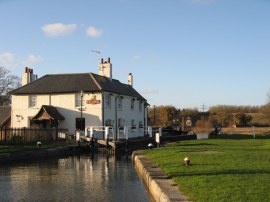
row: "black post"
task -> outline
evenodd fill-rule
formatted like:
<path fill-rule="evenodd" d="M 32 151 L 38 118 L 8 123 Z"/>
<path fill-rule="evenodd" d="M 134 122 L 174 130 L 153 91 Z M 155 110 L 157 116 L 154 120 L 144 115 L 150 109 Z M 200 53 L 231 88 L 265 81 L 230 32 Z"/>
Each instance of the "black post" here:
<path fill-rule="evenodd" d="M 155 111 L 156 113 L 155 105 L 153 106 L 154 110 L 154 117 L 153 126 L 155 126 Z"/>

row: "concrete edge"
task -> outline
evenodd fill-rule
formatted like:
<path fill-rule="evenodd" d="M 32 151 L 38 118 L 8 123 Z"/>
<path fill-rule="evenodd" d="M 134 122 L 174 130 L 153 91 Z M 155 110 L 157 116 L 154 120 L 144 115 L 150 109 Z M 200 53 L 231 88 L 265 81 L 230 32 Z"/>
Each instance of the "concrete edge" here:
<path fill-rule="evenodd" d="M 134 151 L 132 154 L 132 161 L 137 171 L 141 177 L 148 188 L 155 201 L 160 202 L 169 202 L 190 201 L 187 196 L 180 192 L 175 182 L 166 175 L 164 173 L 160 168 L 156 166 L 146 157 L 144 155 L 143 151 L 139 150 L 141 151 Z"/>

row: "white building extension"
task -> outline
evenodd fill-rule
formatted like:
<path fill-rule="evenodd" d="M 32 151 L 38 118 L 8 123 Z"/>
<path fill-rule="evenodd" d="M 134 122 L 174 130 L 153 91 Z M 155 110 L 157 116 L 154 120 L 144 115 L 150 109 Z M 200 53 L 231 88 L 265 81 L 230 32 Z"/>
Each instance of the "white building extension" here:
<path fill-rule="evenodd" d="M 107 61 L 100 60 L 99 69 L 99 74 L 90 73 L 70 74 L 62 74 L 46 75 L 38 79 L 33 73 L 32 69 L 26 68 L 22 80 L 23 86 L 11 92 L 12 96 L 12 100 L 11 123 L 13 128 L 20 128 L 24 127 L 29 128 L 51 128 L 55 127 L 68 129 L 70 134 L 74 134 L 75 130 L 83 129 L 87 126 L 111 126 L 116 133 L 118 129 L 127 126 L 135 130 L 142 130 L 147 127 L 147 101 L 133 87 L 133 78 L 132 74 L 128 74 L 128 83 L 124 84 L 112 78 L 112 65 L 109 57 Z"/>

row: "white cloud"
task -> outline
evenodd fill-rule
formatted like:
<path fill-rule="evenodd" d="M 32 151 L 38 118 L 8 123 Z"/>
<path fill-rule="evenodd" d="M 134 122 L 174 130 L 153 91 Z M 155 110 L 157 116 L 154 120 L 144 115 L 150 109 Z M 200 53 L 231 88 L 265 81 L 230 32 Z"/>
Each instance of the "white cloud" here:
<path fill-rule="evenodd" d="M 19 57 L 15 54 L 10 52 L 5 52 L 1 54 L 0 55 L 0 66 L 8 69 L 20 67 L 25 66 L 31 66 L 36 63 L 43 61 L 43 59 L 42 57 L 38 55 L 30 54 L 25 58 L 21 57 Z"/>
<path fill-rule="evenodd" d="M 36 56 L 32 54 L 29 54 L 26 59 L 22 61 L 22 65 L 23 64 L 27 66 L 30 66 L 35 63 L 37 63 L 43 61 L 43 58 L 42 57 L 38 55 Z"/>
<path fill-rule="evenodd" d="M 55 23 L 53 24 L 49 24 L 45 25 L 41 28 L 44 33 L 46 33 L 47 36 L 54 37 L 63 36 L 71 33 L 75 31 L 77 27 L 77 25 L 75 24 L 65 24 L 59 23 Z"/>
<path fill-rule="evenodd" d="M 140 60 L 141 57 L 138 55 L 134 55 L 132 58 L 133 61 L 137 61 Z"/>
<path fill-rule="evenodd" d="M 92 26 L 91 26 L 87 28 L 86 32 L 87 36 L 95 38 L 98 38 L 102 36 L 102 30 L 96 28 Z"/>
<path fill-rule="evenodd" d="M 149 88 L 147 88 L 145 89 L 140 91 L 141 94 L 158 94 L 158 90 L 153 89 Z"/>
<path fill-rule="evenodd" d="M 217 1 L 215 0 L 191 0 L 193 4 L 211 4 Z"/>
<path fill-rule="evenodd" d="M 6 68 L 11 68 L 15 66 L 16 66 L 16 55 L 12 53 L 8 52 L 3 52 L 5 53 L 0 54 L 0 66 Z"/>

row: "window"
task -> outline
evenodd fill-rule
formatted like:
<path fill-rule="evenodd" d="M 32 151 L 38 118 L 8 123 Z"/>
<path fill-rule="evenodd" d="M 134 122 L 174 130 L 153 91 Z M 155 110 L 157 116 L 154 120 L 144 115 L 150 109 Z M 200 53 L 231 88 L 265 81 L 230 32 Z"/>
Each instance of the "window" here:
<path fill-rule="evenodd" d="M 136 128 L 135 120 L 133 118 L 131 121 L 131 125 L 132 129 Z"/>
<path fill-rule="evenodd" d="M 106 95 L 105 98 L 105 107 L 110 108 L 111 108 L 111 95 Z"/>
<path fill-rule="evenodd" d="M 77 93 L 76 95 L 75 93 L 75 107 L 79 107 L 82 106 L 80 105 L 85 106 L 84 98 L 82 94 L 81 93 Z"/>
<path fill-rule="evenodd" d="M 119 97 L 118 100 L 118 109 L 121 110 L 122 110 L 122 104 L 123 100 L 122 102 L 123 98 L 121 97 Z"/>
<path fill-rule="evenodd" d="M 76 118 L 76 129 L 79 130 L 84 130 L 85 128 L 85 118 Z"/>
<path fill-rule="evenodd" d="M 37 96 L 35 95 L 30 95 L 29 98 L 29 107 L 36 107 L 37 105 L 36 100 L 37 102 Z"/>
<path fill-rule="evenodd" d="M 143 122 L 141 121 L 139 121 L 139 128 L 143 128 Z"/>
<path fill-rule="evenodd" d="M 142 110 L 142 107 L 143 103 L 141 102 L 139 102 L 139 112 L 143 111 Z"/>
<path fill-rule="evenodd" d="M 131 100 L 131 110 L 134 110 L 134 106 L 135 100 L 133 97 Z"/>
<path fill-rule="evenodd" d="M 112 126 L 112 122 L 111 119 L 107 119 L 105 122 L 105 126 Z"/>
<path fill-rule="evenodd" d="M 122 118 L 118 118 L 118 127 L 123 127 L 123 119 Z"/>

